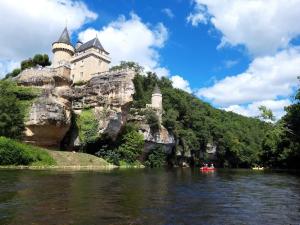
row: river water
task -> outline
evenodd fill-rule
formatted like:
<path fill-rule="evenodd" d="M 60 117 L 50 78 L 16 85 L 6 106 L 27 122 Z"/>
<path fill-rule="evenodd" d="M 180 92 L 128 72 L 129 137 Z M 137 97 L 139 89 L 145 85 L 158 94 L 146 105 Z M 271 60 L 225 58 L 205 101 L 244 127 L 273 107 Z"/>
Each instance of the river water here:
<path fill-rule="evenodd" d="M 52 224 L 77 224 L 81 225 L 98 224 L 215 224 L 260 224 L 264 225 L 287 224 L 300 224 L 300 175 L 283 172 L 268 172 L 245 170 L 219 170 L 213 173 L 203 173 L 196 169 L 187 169 L 133 169 L 105 171 L 63 171 L 47 170 L 43 171 L 23 170 L 0 170 L 0 224 L 14 224 L 18 225 L 37 224 L 47 225 Z"/>

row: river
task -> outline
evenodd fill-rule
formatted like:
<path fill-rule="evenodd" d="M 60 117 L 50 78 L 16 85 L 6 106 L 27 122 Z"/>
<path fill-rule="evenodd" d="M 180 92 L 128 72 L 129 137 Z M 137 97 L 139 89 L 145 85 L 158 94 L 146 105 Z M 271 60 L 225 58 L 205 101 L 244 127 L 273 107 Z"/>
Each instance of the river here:
<path fill-rule="evenodd" d="M 180 169 L 118 169 L 110 171 L 83 171 L 29 170 L 0 170 L 0 224 L 14 224 L 18 225 L 37 224 L 47 225 L 54 224 L 76 224 L 80 225 L 99 224 L 216 224 L 260 224 L 264 225 L 271 224 L 300 224 L 300 175 L 283 172 L 273 172 L 242 170 L 219 170 L 213 173 L 203 173 L 196 169 Z"/>

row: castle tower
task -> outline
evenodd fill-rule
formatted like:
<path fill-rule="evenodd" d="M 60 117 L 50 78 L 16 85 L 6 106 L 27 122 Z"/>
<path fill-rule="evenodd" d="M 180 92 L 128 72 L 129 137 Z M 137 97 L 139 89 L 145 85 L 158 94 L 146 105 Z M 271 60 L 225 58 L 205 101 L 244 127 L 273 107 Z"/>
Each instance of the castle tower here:
<path fill-rule="evenodd" d="M 52 51 L 54 55 L 52 65 L 52 67 L 57 67 L 64 64 L 69 63 L 70 63 L 71 59 L 75 52 L 75 50 L 71 43 L 67 28 L 66 26 L 57 42 L 56 40 L 52 45 Z"/>
<path fill-rule="evenodd" d="M 160 90 L 157 84 L 156 85 L 152 94 L 151 104 L 153 108 L 159 109 L 162 110 L 162 95 Z"/>
<path fill-rule="evenodd" d="M 162 113 L 163 109 L 162 102 L 162 95 L 160 90 L 157 84 L 156 85 L 152 94 L 151 103 L 151 107 L 155 109 L 157 113 L 157 115 L 160 121 L 162 120 Z"/>

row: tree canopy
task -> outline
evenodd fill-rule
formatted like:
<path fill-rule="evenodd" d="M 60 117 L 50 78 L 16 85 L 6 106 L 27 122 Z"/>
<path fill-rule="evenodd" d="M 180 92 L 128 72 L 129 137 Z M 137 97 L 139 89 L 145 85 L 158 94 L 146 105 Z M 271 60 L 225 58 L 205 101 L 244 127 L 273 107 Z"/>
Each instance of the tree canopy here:
<path fill-rule="evenodd" d="M 29 58 L 22 61 L 21 60 L 20 67 L 15 69 L 11 72 L 7 74 L 6 73 L 5 79 L 12 77 L 15 77 L 20 74 L 20 72 L 28 68 L 34 67 L 38 65 L 43 67 L 51 65 L 51 63 L 47 54 L 37 54 L 32 57 L 34 58 Z"/>

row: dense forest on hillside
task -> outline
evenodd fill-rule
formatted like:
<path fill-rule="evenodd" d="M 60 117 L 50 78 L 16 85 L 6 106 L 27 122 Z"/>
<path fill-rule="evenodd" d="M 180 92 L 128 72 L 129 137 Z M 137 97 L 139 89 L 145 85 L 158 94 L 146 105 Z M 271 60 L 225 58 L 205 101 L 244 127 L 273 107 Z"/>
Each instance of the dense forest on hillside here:
<path fill-rule="evenodd" d="M 255 118 L 249 118 L 233 113 L 214 108 L 196 97 L 184 91 L 172 87 L 171 81 L 167 77 L 158 78 L 155 73 L 149 72 L 145 73 L 142 67 L 132 62 L 123 62 L 119 65 L 111 68 L 113 70 L 128 67 L 135 70 L 137 74 L 134 79 L 135 93 L 131 108 L 136 109 L 144 108 L 151 100 L 151 95 L 156 84 L 160 87 L 163 97 L 163 126 L 169 130 L 175 136 L 176 142 L 172 157 L 165 155 L 159 146 L 155 147 L 148 157 L 145 165 L 156 166 L 165 165 L 170 159 L 178 157 L 185 158 L 195 165 L 204 162 L 215 162 L 222 167 L 248 167 L 259 165 L 275 168 L 299 168 L 300 150 L 300 90 L 298 90 L 292 105 L 286 108 L 287 114 L 280 120 L 275 123 L 268 123 Z M 120 162 L 135 163 L 142 151 L 143 145 L 143 140 L 135 124 L 129 123 L 125 126 L 115 142 L 103 136 L 94 139 L 88 124 L 92 123 L 91 129 L 95 131 L 94 123 L 89 121 L 84 122 L 83 115 L 78 123 L 82 122 L 86 130 L 81 134 L 86 141 L 86 145 L 83 151 L 101 156 L 116 164 L 120 164 Z M 27 107 L 37 94 L 37 90 L 26 87 L 19 87 L 10 79 L 0 81 L 0 136 L 16 139 L 21 139 Z M 216 146 L 216 158 L 210 158 L 207 151 L 207 146 Z M 156 119 L 151 114 L 148 120 L 157 123 Z M 91 116 L 88 111 L 84 114 Z"/>
<path fill-rule="evenodd" d="M 134 82 L 136 91 L 133 104 L 134 107 L 141 107 L 150 101 L 151 95 L 155 85 L 158 84 L 161 90 L 163 97 L 163 125 L 175 135 L 177 141 L 176 152 L 180 152 L 183 155 L 188 155 L 192 152 L 193 159 L 203 161 L 210 160 L 206 152 L 206 148 L 208 144 L 217 146 L 217 161 L 220 166 L 241 167 L 248 167 L 259 163 L 262 150 L 262 144 L 264 135 L 271 126 L 255 118 L 248 118 L 234 113 L 216 109 L 192 95 L 180 89 L 173 88 L 170 80 L 164 77 L 160 79 L 153 73 L 149 72 L 145 76 L 141 74 L 143 69 L 136 66 L 139 70 Z"/>
<path fill-rule="evenodd" d="M 207 158 L 206 148 L 207 144 L 215 145 L 217 149 L 217 155 L 216 162 L 223 167 L 249 167 L 258 165 L 275 168 L 299 168 L 300 152 L 300 88 L 296 93 L 294 104 L 286 108 L 287 114 L 280 120 L 275 123 L 261 121 L 257 118 L 251 118 L 239 115 L 232 112 L 228 112 L 214 108 L 196 97 L 184 91 L 172 87 L 171 81 L 163 76 L 160 80 L 155 73 L 150 72 L 144 73 L 143 68 L 132 62 L 123 62 L 119 65 L 112 68 L 112 70 L 127 67 L 135 69 L 137 75 L 134 80 L 135 90 L 133 107 L 140 108 L 150 101 L 152 92 L 156 84 L 158 84 L 163 95 L 163 106 L 164 110 L 163 119 L 163 125 L 175 135 L 177 141 L 176 148 L 176 152 L 187 153 L 192 152 L 192 158 L 199 162 L 206 162 L 211 159 Z M 272 112 L 263 106 L 261 109 L 266 114 L 261 117 L 269 120 L 273 118 Z"/>

